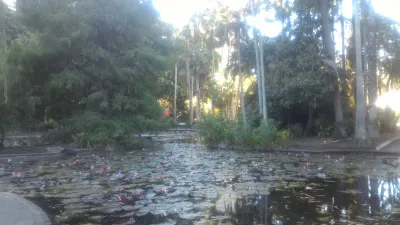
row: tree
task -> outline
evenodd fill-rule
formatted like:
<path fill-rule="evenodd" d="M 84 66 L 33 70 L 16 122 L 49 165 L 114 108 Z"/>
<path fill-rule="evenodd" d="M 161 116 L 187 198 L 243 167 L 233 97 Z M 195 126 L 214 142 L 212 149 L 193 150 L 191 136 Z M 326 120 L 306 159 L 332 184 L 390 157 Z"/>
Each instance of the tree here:
<path fill-rule="evenodd" d="M 257 85 L 258 101 L 259 107 L 259 111 L 260 115 L 264 116 L 263 109 L 263 102 L 264 102 L 263 98 L 264 96 L 262 90 L 262 85 L 261 72 L 260 65 L 261 59 L 259 55 L 260 55 L 259 46 L 258 48 L 259 43 L 258 38 L 259 38 L 256 33 L 256 30 L 253 26 L 253 38 L 256 60 L 255 59 L 256 63 Z M 255 16 L 256 16 L 255 10 L 254 7 L 254 0 L 251 0 L 252 15 Z"/>
<path fill-rule="evenodd" d="M 324 45 L 327 52 L 328 57 L 329 61 L 329 65 L 333 67 L 335 71 L 338 79 L 339 77 L 339 75 L 336 63 L 335 49 L 335 45 L 332 38 L 332 32 L 329 13 L 328 8 L 328 0 L 319 0 L 322 19 L 323 35 Z M 335 116 L 335 136 L 338 138 L 342 138 L 346 136 L 345 128 L 343 122 L 343 113 L 342 109 L 341 96 L 339 86 L 337 78 L 334 83 L 335 87 L 333 93 L 334 106 Z"/>
<path fill-rule="evenodd" d="M 369 101 L 367 123 L 367 132 L 368 138 L 373 139 L 379 138 L 379 129 L 377 119 L 377 108 L 375 104 L 377 97 L 377 52 L 376 31 L 376 27 L 375 12 L 371 1 L 368 2 L 367 31 L 367 38 L 366 42 L 367 46 L 366 50 L 368 62 L 367 64 L 368 88 L 368 97 Z"/>
<path fill-rule="evenodd" d="M 177 118 L 177 87 L 178 77 L 177 79 L 178 75 L 178 66 L 176 62 L 174 68 L 175 69 L 174 78 L 174 108 L 173 106 L 174 114 L 174 121 L 176 124 Z"/>
<path fill-rule="evenodd" d="M 358 0 L 353 0 L 353 6 L 355 22 L 355 34 L 356 56 L 356 110 L 355 133 L 355 138 L 357 145 L 363 144 L 366 140 L 365 113 L 365 107 L 364 92 L 362 67 L 361 44 L 360 20 L 359 9 L 359 4 Z"/>
<path fill-rule="evenodd" d="M 32 123 L 45 123 L 52 119 L 64 124 L 66 134 L 62 137 L 80 137 L 80 143 L 102 145 L 112 143 L 125 144 L 134 140 L 133 135 L 149 130 L 162 128 L 165 124 L 162 116 L 162 110 L 156 98 L 160 90 L 160 77 L 173 66 L 174 61 L 171 56 L 172 48 L 172 28 L 158 19 L 158 14 L 150 1 L 132 1 L 128 0 L 112 1 L 102 4 L 94 0 L 69 1 L 69 0 L 40 1 L 18 0 L 16 6 L 18 14 L 27 32 L 14 43 L 10 51 L 10 65 L 18 67 L 19 79 L 11 96 L 15 105 L 16 116 L 21 118 L 20 122 L 28 119 L 24 115 L 30 115 Z"/>
<path fill-rule="evenodd" d="M 7 58 L 8 52 L 6 28 L 6 15 L 7 7 L 4 1 L 0 1 L 0 148 L 2 148 L 4 140 L 5 133 L 6 107 L 8 100 L 8 77 Z"/>
<path fill-rule="evenodd" d="M 241 27 L 239 26 L 237 34 L 238 35 L 237 39 L 238 43 L 237 49 L 238 47 L 238 61 L 239 79 L 240 96 L 241 104 L 241 108 L 243 120 L 243 123 L 246 127 L 247 125 L 247 118 L 245 106 L 245 101 L 243 87 L 243 78 L 241 60 L 241 36 L 242 32 L 241 31 Z"/>

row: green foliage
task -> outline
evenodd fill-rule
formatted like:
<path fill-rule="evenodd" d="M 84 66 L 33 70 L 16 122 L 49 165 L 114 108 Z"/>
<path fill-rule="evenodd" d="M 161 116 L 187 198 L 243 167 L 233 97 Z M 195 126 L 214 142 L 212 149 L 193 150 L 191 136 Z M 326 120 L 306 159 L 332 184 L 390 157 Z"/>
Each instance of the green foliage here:
<path fill-rule="evenodd" d="M 165 118 L 161 123 L 159 120 L 152 120 L 145 118 L 142 116 L 137 116 L 133 118 L 128 116 L 124 117 L 119 116 L 114 118 L 108 118 L 98 113 L 92 113 L 88 112 L 83 114 L 66 120 L 61 123 L 60 129 L 51 132 L 49 138 L 54 141 L 68 142 L 72 142 L 81 147 L 102 147 L 110 145 L 121 145 L 125 147 L 133 147 L 140 142 L 137 139 L 136 134 L 145 130 L 148 131 L 168 128 L 170 124 L 169 118 Z"/>
<path fill-rule="evenodd" d="M 172 29 L 158 19 L 158 14 L 150 1 L 129 0 L 109 1 L 100 4 L 95 0 L 72 1 L 68 0 L 52 0 L 44 4 L 39 1 L 19 0 L 17 4 L 17 12 L 14 16 L 22 22 L 25 32 L 12 41 L 12 45 L 9 51 L 8 64 L 13 75 L 9 89 L 9 99 L 13 102 L 11 111 L 17 121 L 24 127 L 33 127 L 51 119 L 62 124 L 63 138 L 70 141 L 75 139 L 82 145 L 126 144 L 133 134 L 166 127 L 167 121 L 163 121 L 161 108 L 157 101 L 160 77 L 172 64 L 171 55 L 173 47 L 171 43 Z"/>
<path fill-rule="evenodd" d="M 236 145 L 245 146 L 249 146 L 251 147 L 255 145 L 257 140 L 255 140 L 255 137 L 253 133 L 252 127 L 249 125 L 246 126 L 242 123 L 236 123 L 233 127 L 234 138 L 234 142 Z M 243 120 L 238 120 L 241 121 Z"/>
<path fill-rule="evenodd" d="M 290 136 L 293 138 L 299 138 L 303 137 L 303 133 L 304 129 L 302 124 L 297 123 L 295 124 L 289 125 L 288 129 L 290 133 Z"/>
<path fill-rule="evenodd" d="M 290 134 L 289 130 L 279 130 L 274 121 L 262 122 L 258 127 L 250 126 L 252 125 L 245 126 L 241 123 L 228 120 L 221 117 L 207 116 L 200 124 L 200 134 L 205 142 L 208 144 L 214 144 L 227 143 L 245 147 L 271 149 L 277 147 L 286 147 L 288 137 L 289 139 Z"/>
<path fill-rule="evenodd" d="M 269 122 L 263 121 L 260 127 L 256 130 L 256 134 L 258 134 L 261 146 L 267 149 L 270 149 L 276 147 L 282 147 L 282 148 L 287 146 L 287 139 L 289 138 L 290 134 L 289 130 L 279 130 L 277 124 L 272 120 L 267 121 Z"/>
<path fill-rule="evenodd" d="M 379 128 L 381 133 L 394 132 L 398 130 L 398 129 L 397 125 L 400 120 L 400 115 L 395 112 L 389 108 L 384 108 L 386 109 L 379 109 L 378 112 L 378 122 Z"/>
<path fill-rule="evenodd" d="M 326 138 L 333 135 L 334 129 L 333 123 L 329 121 L 321 117 L 322 118 L 319 118 L 315 119 L 314 127 L 316 134 L 317 132 L 318 137 L 325 138 Z"/>
<path fill-rule="evenodd" d="M 234 135 L 233 130 L 234 123 L 220 116 L 216 116 L 206 115 L 199 125 L 200 133 L 204 141 L 208 144 L 218 144 L 222 142 L 226 142 L 233 143 L 234 139 Z"/>

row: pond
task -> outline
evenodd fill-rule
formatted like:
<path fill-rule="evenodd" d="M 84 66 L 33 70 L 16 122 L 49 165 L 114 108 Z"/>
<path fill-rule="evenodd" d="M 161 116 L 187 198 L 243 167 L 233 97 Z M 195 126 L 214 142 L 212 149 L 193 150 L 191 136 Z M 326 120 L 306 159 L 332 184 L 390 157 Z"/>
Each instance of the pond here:
<path fill-rule="evenodd" d="M 132 151 L 85 151 L 76 156 L 54 157 L 40 157 L 0 158 L 0 191 L 12 192 L 26 197 L 46 211 L 54 224 L 235 224 L 239 225 L 264 224 L 400 224 L 400 188 L 397 158 L 370 154 L 338 154 L 276 153 L 224 150 L 211 150 L 200 144 L 187 142 L 187 138 L 182 138 L 182 134 L 171 134 L 162 135 L 151 148 Z"/>

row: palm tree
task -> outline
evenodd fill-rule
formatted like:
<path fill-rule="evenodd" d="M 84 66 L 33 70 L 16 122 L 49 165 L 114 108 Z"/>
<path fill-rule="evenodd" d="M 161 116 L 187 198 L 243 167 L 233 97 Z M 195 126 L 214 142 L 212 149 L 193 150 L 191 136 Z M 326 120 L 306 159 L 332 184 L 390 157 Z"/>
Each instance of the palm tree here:
<path fill-rule="evenodd" d="M 174 68 L 175 69 L 174 80 L 174 104 L 173 108 L 174 112 L 174 121 L 176 124 L 177 118 L 177 80 L 178 66 L 176 62 Z"/>
<path fill-rule="evenodd" d="M 365 113 L 365 105 L 363 81 L 362 64 L 361 43 L 360 20 L 359 9 L 359 5 L 358 0 L 353 0 L 353 6 L 355 22 L 355 33 L 356 55 L 356 106 L 355 137 L 357 145 L 363 144 L 366 140 L 366 134 Z"/>
<path fill-rule="evenodd" d="M 238 38 L 238 62 L 239 78 L 240 96 L 241 106 L 243 121 L 243 123 L 246 127 L 247 125 L 247 119 L 245 107 L 245 101 L 243 87 L 243 77 L 241 63 L 241 29 L 239 25 Z"/>
<path fill-rule="evenodd" d="M 255 31 L 255 27 L 254 29 L 253 27 L 254 45 L 256 56 L 256 67 L 257 81 L 258 97 L 259 107 L 259 111 L 260 115 L 263 115 L 263 102 L 262 87 L 261 76 L 260 63 L 260 59 L 259 55 L 260 53 L 258 45 L 258 38 Z M 252 12 L 253 16 L 257 16 L 256 15 L 254 7 L 254 0 L 251 0 L 251 4 Z"/>
<path fill-rule="evenodd" d="M 367 22 L 367 38 L 366 45 L 367 43 L 366 49 L 368 65 L 367 69 L 368 85 L 368 95 L 369 103 L 368 115 L 367 132 L 368 138 L 374 139 L 379 138 L 378 126 L 377 117 L 377 107 L 375 106 L 375 102 L 377 99 L 377 50 L 376 29 L 375 12 L 371 1 L 369 1 L 369 5 L 367 2 L 368 13 Z"/>

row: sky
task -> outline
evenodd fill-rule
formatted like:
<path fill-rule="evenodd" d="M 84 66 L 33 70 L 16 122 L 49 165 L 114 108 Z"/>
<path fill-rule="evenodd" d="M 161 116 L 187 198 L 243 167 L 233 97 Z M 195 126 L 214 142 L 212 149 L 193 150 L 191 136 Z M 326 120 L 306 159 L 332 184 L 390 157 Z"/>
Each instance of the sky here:
<path fill-rule="evenodd" d="M 159 12 L 162 20 L 173 24 L 179 28 L 186 24 L 189 21 L 190 17 L 198 11 L 201 11 L 213 5 L 214 0 L 153 0 L 154 6 Z M 377 13 L 384 15 L 400 23 L 400 13 L 398 13 L 398 7 L 393 7 L 393 3 L 398 0 L 372 0 Z M 281 28 L 279 23 L 266 23 L 264 19 L 266 17 L 270 17 L 272 13 L 264 13 L 264 15 L 259 15 L 255 20 L 251 18 L 249 22 L 251 25 L 255 24 L 266 36 L 274 36 L 278 35 Z M 248 3 L 248 0 L 220 0 L 233 9 L 238 9 L 244 6 Z M 352 0 L 344 0 L 344 14 L 346 18 L 352 18 Z"/>

